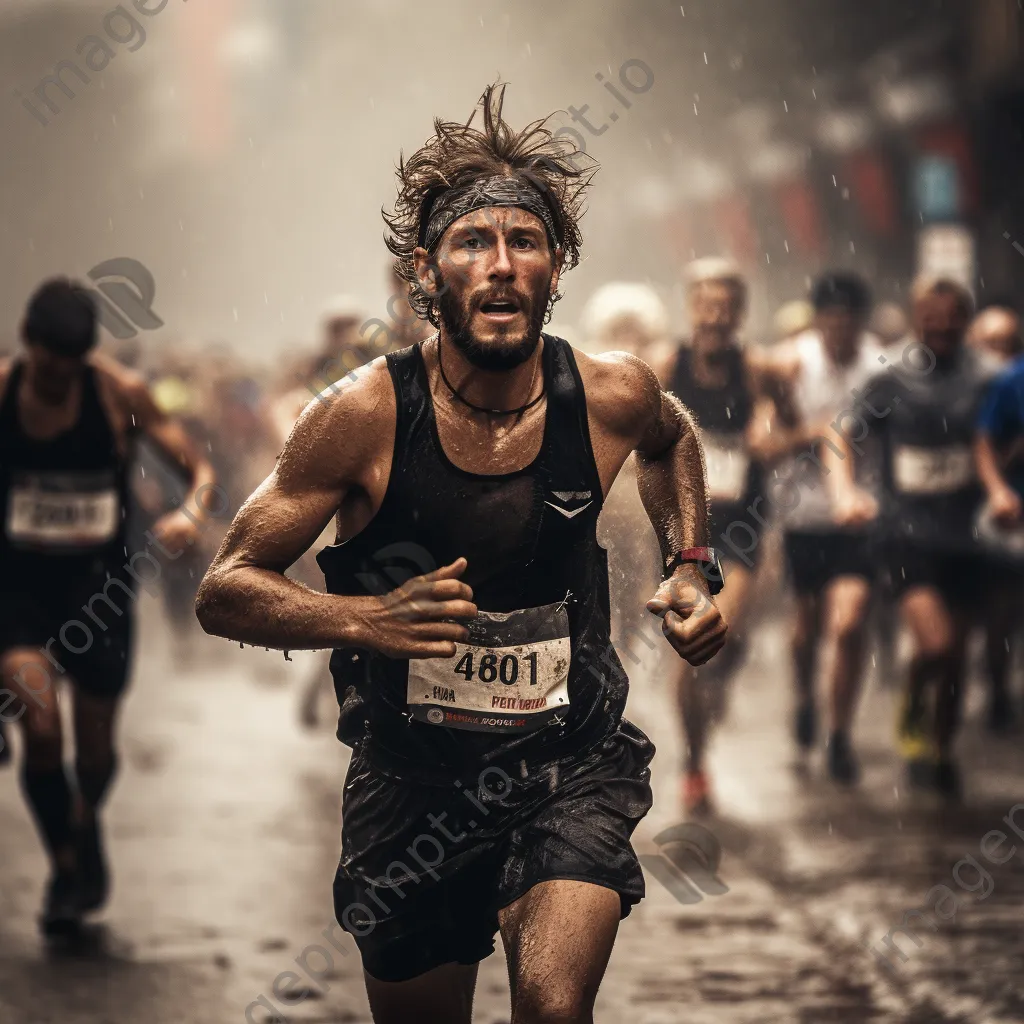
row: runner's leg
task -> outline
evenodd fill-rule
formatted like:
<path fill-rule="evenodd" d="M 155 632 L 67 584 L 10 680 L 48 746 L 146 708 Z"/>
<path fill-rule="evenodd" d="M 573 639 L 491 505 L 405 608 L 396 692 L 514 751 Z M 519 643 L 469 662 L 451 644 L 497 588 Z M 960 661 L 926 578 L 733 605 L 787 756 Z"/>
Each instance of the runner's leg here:
<path fill-rule="evenodd" d="M 1004 732 L 1012 726 L 1015 718 L 1009 687 L 1009 677 L 1017 626 L 1024 617 L 1024 595 L 1020 576 L 1016 573 L 996 574 L 996 581 L 989 591 L 985 612 L 986 662 L 991 689 L 988 711 L 988 728 L 994 732 Z"/>
<path fill-rule="evenodd" d="M 72 821 L 72 793 L 63 764 L 63 740 L 55 670 L 40 651 L 29 648 L 12 648 L 0 655 L 0 675 L 4 687 L 17 695 L 26 710 L 19 720 L 22 731 L 24 752 L 20 778 L 22 790 L 51 863 L 52 873 L 44 905 L 41 924 L 46 932 L 62 930 L 72 925 L 78 916 L 75 877 L 76 861 Z"/>
<path fill-rule="evenodd" d="M 478 969 L 478 965 L 462 965 L 453 963 L 440 966 L 416 978 L 399 982 L 382 982 L 363 972 L 374 1024 L 437 1024 L 442 1021 L 446 1024 L 470 1024 Z"/>
<path fill-rule="evenodd" d="M 936 757 L 934 723 L 928 716 L 928 691 L 938 686 L 941 680 L 950 678 L 955 646 L 955 625 L 949 609 L 939 590 L 935 586 L 925 585 L 910 588 L 901 599 L 901 614 L 913 640 L 913 654 L 910 661 L 905 699 L 900 725 L 901 754 L 910 768 L 912 781 L 925 782 L 921 770 L 930 770 Z"/>
<path fill-rule="evenodd" d="M 797 706 L 795 725 L 795 735 L 798 746 L 805 751 L 814 745 L 816 735 L 815 690 L 815 679 L 821 627 L 821 603 L 816 595 L 811 593 L 797 593 L 795 601 L 795 609 L 791 647 L 796 688 Z"/>
<path fill-rule="evenodd" d="M 837 781 L 848 784 L 857 781 L 859 770 L 851 749 L 849 739 L 863 672 L 867 618 L 870 604 L 871 586 L 863 576 L 844 575 L 835 578 L 829 585 L 825 597 L 829 636 L 834 646 L 830 695 L 831 722 L 828 761 L 830 774 Z"/>
<path fill-rule="evenodd" d="M 98 814 L 117 770 L 117 757 L 114 747 L 114 732 L 119 700 L 113 697 L 100 697 L 88 693 L 79 686 L 74 687 L 74 720 L 76 744 L 76 770 L 81 798 L 80 802 L 77 841 L 83 909 L 94 910 L 104 903 L 108 894 L 109 880 Z"/>
<path fill-rule="evenodd" d="M 534 885 L 524 896 L 498 913 L 507 957 L 512 998 L 512 1024 L 592 1024 L 597 992 L 609 960 L 621 914 L 621 899 L 615 891 L 591 883 L 567 880 L 551 880 Z"/>
<path fill-rule="evenodd" d="M 725 701 L 725 691 L 730 677 L 742 654 L 742 634 L 753 576 L 746 568 L 730 562 L 726 571 L 726 586 L 716 598 L 716 604 L 731 629 L 728 644 L 716 658 L 698 671 L 684 662 L 681 666 L 678 687 L 678 698 L 684 735 L 685 755 L 683 803 L 687 812 L 696 813 L 710 810 L 710 792 L 705 770 L 704 757 L 710 729 L 721 719 Z M 730 658 L 730 644 L 737 655 Z"/>

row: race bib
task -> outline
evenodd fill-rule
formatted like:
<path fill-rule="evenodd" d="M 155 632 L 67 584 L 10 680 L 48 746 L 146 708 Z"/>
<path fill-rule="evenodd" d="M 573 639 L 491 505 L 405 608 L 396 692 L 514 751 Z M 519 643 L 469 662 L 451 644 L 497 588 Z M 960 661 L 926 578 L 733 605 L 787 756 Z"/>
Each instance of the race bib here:
<path fill-rule="evenodd" d="M 925 448 L 906 446 L 899 446 L 895 449 L 893 463 L 893 476 L 896 489 L 905 494 L 923 496 L 953 493 L 970 485 L 975 479 L 973 453 L 968 445 L 952 445 L 940 448 Z"/>
<path fill-rule="evenodd" d="M 121 516 L 119 495 L 112 474 L 54 473 L 15 474 L 10 487 L 5 528 L 7 537 L 11 544 L 19 547 L 51 549 L 90 548 L 104 545 L 116 536 Z"/>
<path fill-rule="evenodd" d="M 736 434 L 734 443 L 730 444 L 730 435 L 718 435 L 703 431 L 702 436 L 708 479 L 709 495 L 712 501 L 722 501 L 737 502 L 743 498 L 747 485 L 750 460 L 748 453 L 742 448 L 742 435 Z"/>
<path fill-rule="evenodd" d="M 468 625 L 470 642 L 457 644 L 456 654 L 450 658 L 412 659 L 409 663 L 407 698 L 409 711 L 415 720 L 465 730 L 503 732 L 531 732 L 547 724 L 556 714 L 569 707 L 568 682 L 571 649 L 568 617 L 565 604 L 555 604 L 505 613 L 481 612 Z"/>

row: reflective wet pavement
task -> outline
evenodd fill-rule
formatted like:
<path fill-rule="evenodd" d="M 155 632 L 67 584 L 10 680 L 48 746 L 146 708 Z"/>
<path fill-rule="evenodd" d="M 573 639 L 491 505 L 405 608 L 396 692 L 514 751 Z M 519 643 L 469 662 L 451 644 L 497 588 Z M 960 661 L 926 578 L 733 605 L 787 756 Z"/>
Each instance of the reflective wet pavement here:
<path fill-rule="evenodd" d="M 966 805 L 958 811 L 904 790 L 891 749 L 892 693 L 873 684 L 857 722 L 866 780 L 855 794 L 839 793 L 823 780 L 819 758 L 802 774 L 794 771 L 788 736 L 789 697 L 783 639 L 777 626 L 764 625 L 732 694 L 729 720 L 712 757 L 721 816 L 705 824 L 723 848 L 718 875 L 727 891 L 681 906 L 650 873 L 647 900 L 624 922 L 598 1005 L 597 1020 L 641 1024 L 720 1022 L 1000 1022 L 1024 1020 L 1024 841 L 999 821 L 1024 797 L 1024 756 L 1019 738 L 993 741 L 979 731 L 975 699 L 962 744 L 968 769 Z M 109 845 L 116 869 L 114 898 L 102 922 L 79 947 L 44 953 L 34 927 L 44 870 L 10 770 L 0 776 L 0 1024 L 135 1024 L 263 1022 L 270 1002 L 291 1022 L 368 1022 L 357 955 L 331 924 L 330 886 L 338 847 L 338 802 L 347 752 L 332 739 L 329 725 L 312 735 L 297 725 L 297 686 L 312 666 L 311 656 L 264 653 L 198 637 L 190 651 L 193 667 L 169 670 L 168 644 L 147 604 L 135 685 L 124 714 L 123 770 L 108 813 Z M 668 685 L 658 666 L 635 675 L 629 715 L 656 740 L 655 808 L 636 836 L 640 852 L 664 859 L 653 837 L 678 820 L 677 743 Z M 476 1019 L 487 1024 L 508 1023 L 508 985 L 500 953 L 482 965 Z M 911 915 L 913 935 L 894 935 L 906 961 L 882 942 L 887 933 L 928 900 L 930 923 Z M 1001 827 L 1010 839 L 988 853 L 1011 858 L 998 867 L 980 853 L 985 834 Z M 320 978 L 315 987 L 295 958 Z M 864 944 L 889 957 L 889 969 Z M 288 1008 L 279 994 L 303 1000 Z M 1024 807 L 1015 819 L 1024 832 Z"/>

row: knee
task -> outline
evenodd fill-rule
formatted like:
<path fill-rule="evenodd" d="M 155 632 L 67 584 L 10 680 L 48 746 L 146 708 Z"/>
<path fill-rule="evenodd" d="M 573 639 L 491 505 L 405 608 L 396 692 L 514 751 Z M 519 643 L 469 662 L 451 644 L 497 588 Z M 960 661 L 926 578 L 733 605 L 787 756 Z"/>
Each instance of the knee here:
<path fill-rule="evenodd" d="M 582 991 L 571 989 L 557 990 L 550 984 L 546 986 L 518 986 L 513 1013 L 512 1024 L 593 1024 L 593 998 Z"/>
<path fill-rule="evenodd" d="M 864 633 L 864 619 L 857 609 L 844 607 L 837 610 L 832 619 L 831 629 L 835 642 L 840 648 L 847 649 L 854 648 L 863 641 Z"/>

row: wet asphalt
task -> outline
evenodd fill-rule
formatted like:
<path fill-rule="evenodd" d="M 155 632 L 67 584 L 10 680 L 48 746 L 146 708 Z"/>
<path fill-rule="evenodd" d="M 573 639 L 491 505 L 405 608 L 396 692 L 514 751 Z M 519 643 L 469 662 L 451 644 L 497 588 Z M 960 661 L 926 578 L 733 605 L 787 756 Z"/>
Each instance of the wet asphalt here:
<path fill-rule="evenodd" d="M 1024 755 L 1020 736 L 993 741 L 981 727 L 983 687 L 973 686 L 964 733 L 965 801 L 957 808 L 906 789 L 892 747 L 895 695 L 874 672 L 857 724 L 865 780 L 854 793 L 837 790 L 825 780 L 820 755 L 800 767 L 789 743 L 790 700 L 784 631 L 778 619 L 759 626 L 747 664 L 733 685 L 726 724 L 713 748 L 712 764 L 720 814 L 704 823 L 721 848 L 716 884 L 683 905 L 648 871 L 648 897 L 624 923 L 598 1002 L 597 1020 L 611 1024 L 882 1021 L 997 1024 L 1024 1020 L 1024 841 L 1001 821 L 1024 797 Z M 264 1006 L 273 1005 L 285 1022 L 369 1022 L 357 954 L 332 925 L 331 884 L 338 851 L 340 790 L 348 753 L 331 735 L 332 696 L 325 690 L 322 728 L 310 732 L 297 721 L 298 687 L 316 667 L 315 655 L 267 653 L 197 635 L 174 645 L 149 599 L 143 605 L 136 671 L 122 721 L 122 770 L 106 816 L 116 887 L 109 907 L 75 944 L 47 949 L 34 924 L 46 872 L 11 769 L 0 772 L 0 1024 L 235 1024 L 273 1020 Z M 629 716 L 655 739 L 655 807 L 636 835 L 637 851 L 668 864 L 654 836 L 679 821 L 678 752 L 668 661 L 650 654 L 642 666 L 633 666 Z M 508 982 L 500 951 L 481 967 L 475 1020 L 488 1024 L 509 1022 Z M 897 953 L 882 940 L 914 908 L 929 910 L 928 924 L 911 914 L 912 935 L 896 934 Z M 985 835 L 998 828 L 1009 838 L 999 847 Z M 1024 806 L 1015 819 L 1024 834 Z"/>

